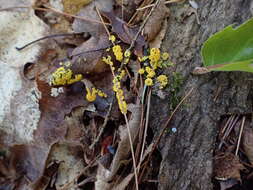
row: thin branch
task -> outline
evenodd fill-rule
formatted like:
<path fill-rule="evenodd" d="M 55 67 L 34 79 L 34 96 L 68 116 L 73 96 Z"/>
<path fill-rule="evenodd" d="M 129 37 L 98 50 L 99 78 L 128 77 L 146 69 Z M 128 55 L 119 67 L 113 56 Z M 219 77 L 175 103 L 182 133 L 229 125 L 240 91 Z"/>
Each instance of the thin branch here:
<path fill-rule="evenodd" d="M 138 187 L 138 178 L 136 164 L 135 156 L 134 151 L 132 139 L 131 135 L 130 128 L 126 114 L 124 114 L 125 121 L 127 126 L 128 133 L 130 144 L 131 152 L 133 161 L 134 171 L 135 176 L 136 190 L 140 189 Z"/>
<path fill-rule="evenodd" d="M 79 33 L 64 33 L 62 34 L 55 34 L 42 37 L 33 41 L 28 43 L 25 45 L 21 47 L 14 47 L 19 51 L 20 51 L 35 43 L 43 40 L 48 39 L 59 37 L 71 36 L 81 34 Z"/>
<path fill-rule="evenodd" d="M 155 4 L 152 8 L 151 10 L 143 22 L 138 31 L 134 37 L 131 43 L 129 48 L 125 51 L 127 51 L 131 52 L 132 48 L 133 48 L 138 37 L 144 28 L 148 20 L 154 11 L 157 7 L 161 0 L 157 0 Z M 120 69 L 121 71 L 125 63 L 126 60 L 125 57 L 121 64 Z"/>
<path fill-rule="evenodd" d="M 101 21 L 107 33 L 109 39 L 110 35 L 110 33 L 107 27 L 106 26 L 104 21 L 101 15 L 99 9 L 98 11 L 97 6 L 95 6 L 97 14 L 98 14 Z"/>
<path fill-rule="evenodd" d="M 112 103 L 111 103 L 105 118 L 102 126 L 100 131 L 98 135 L 91 145 L 90 144 L 89 149 L 93 149 L 93 148 L 99 141 L 103 133 L 109 118 L 111 111 L 114 100 L 114 99 L 113 97 Z"/>
<path fill-rule="evenodd" d="M 244 126 L 245 122 L 245 118 L 247 117 L 243 116 L 242 122 L 239 135 L 238 141 L 235 154 L 237 157 L 238 153 L 241 140 L 241 138 Z"/>
<path fill-rule="evenodd" d="M 92 19 L 84 17 L 74 15 L 64 12 L 58 10 L 48 6 L 44 6 L 47 8 L 39 8 L 35 7 L 34 9 L 36 10 L 47 11 L 52 11 L 52 12 L 66 16 L 75 18 L 89 22 L 101 24 L 103 24 L 103 23 L 97 20 Z M 110 25 L 110 23 L 105 23 L 106 25 Z"/>
<path fill-rule="evenodd" d="M 136 9 L 138 11 L 139 11 L 152 7 L 156 6 L 155 5 L 155 4 L 156 3 L 152 4 Z M 164 4 L 168 4 L 181 2 L 185 0 L 168 0 L 170 1 L 165 1 Z"/>
<path fill-rule="evenodd" d="M 140 162 L 142 160 L 144 152 L 145 144 L 147 135 L 147 131 L 149 119 L 150 105 L 151 97 L 151 93 L 152 91 L 151 88 L 148 95 L 147 106 L 146 119 L 144 133 L 143 141 L 142 146 L 140 158 Z"/>
<path fill-rule="evenodd" d="M 31 8 L 33 7 L 23 6 L 17 6 L 15 7 L 10 7 L 4 8 L 0 8 L 0 11 L 12 11 L 14 9 L 22 9 L 20 8 L 24 9 Z"/>
<path fill-rule="evenodd" d="M 140 176 L 140 180 L 142 178 L 143 174 L 146 169 L 147 165 L 149 162 L 154 151 L 158 145 L 161 139 L 161 138 L 166 130 L 167 126 L 173 117 L 174 115 L 185 100 L 189 97 L 192 92 L 193 92 L 194 88 L 191 88 L 191 89 L 184 97 L 179 103 L 174 110 L 162 128 L 162 130 L 158 136 L 158 137 L 155 142 L 152 148 L 152 149 L 149 154 L 148 159 L 145 163 L 143 168 L 142 173 Z"/>

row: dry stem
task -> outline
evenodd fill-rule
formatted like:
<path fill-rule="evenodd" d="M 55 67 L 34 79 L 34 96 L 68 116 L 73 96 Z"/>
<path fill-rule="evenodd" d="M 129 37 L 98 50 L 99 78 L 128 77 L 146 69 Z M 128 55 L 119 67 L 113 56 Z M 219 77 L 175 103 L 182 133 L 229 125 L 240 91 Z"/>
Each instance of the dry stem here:
<path fill-rule="evenodd" d="M 135 176 L 136 190 L 140 189 L 138 187 L 138 177 L 137 173 L 136 162 L 134 152 L 133 144 L 131 134 L 130 128 L 126 114 L 124 114 L 125 121 L 127 126 L 128 133 L 130 144 L 131 152 L 133 161 L 134 171 Z"/>

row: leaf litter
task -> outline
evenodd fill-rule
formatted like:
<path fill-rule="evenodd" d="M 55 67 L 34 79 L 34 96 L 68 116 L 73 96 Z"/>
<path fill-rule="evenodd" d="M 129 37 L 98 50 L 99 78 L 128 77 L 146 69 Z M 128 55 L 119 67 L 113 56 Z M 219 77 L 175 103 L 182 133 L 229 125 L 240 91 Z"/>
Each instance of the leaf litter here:
<path fill-rule="evenodd" d="M 153 1 L 126 1 L 122 4 L 118 1 L 89 0 L 81 1 L 71 1 L 65 0 L 62 4 L 51 1 L 34 1 L 31 5 L 39 6 L 34 8 L 36 15 L 32 12 L 29 18 L 36 19 L 41 18 L 37 27 L 41 30 L 37 37 L 33 36 L 23 43 L 17 42 L 11 46 L 10 51 L 42 36 L 49 30 L 49 33 L 82 33 L 83 36 L 62 37 L 39 42 L 39 44 L 32 44 L 20 51 L 15 51 L 16 58 L 14 67 L 21 69 L 23 74 L 18 80 L 31 82 L 30 86 L 22 86 L 22 92 L 27 91 L 31 86 L 39 92 L 36 101 L 40 114 L 36 124 L 30 135 L 30 141 L 25 140 L 22 133 L 18 139 L 15 135 L 19 130 L 13 132 L 1 130 L 0 152 L 4 152 L 0 158 L 0 181 L 3 182 L 0 187 L 5 190 L 14 188 L 19 189 L 90 189 L 138 189 L 139 185 L 136 186 L 136 179 L 140 185 L 147 174 L 137 179 L 138 172 L 145 173 L 145 169 L 142 168 L 143 162 L 149 163 L 150 156 L 156 147 L 151 143 L 143 142 L 144 154 L 141 159 L 138 152 L 134 155 L 132 151 L 136 147 L 138 139 L 142 139 L 139 134 L 139 128 L 143 123 L 146 107 L 145 100 L 143 106 L 136 94 L 142 92 L 142 82 L 137 76 L 136 71 L 129 69 L 140 63 L 139 59 L 143 57 L 150 41 L 155 41 L 159 48 L 164 36 L 168 14 L 168 9 L 165 5 L 165 1 L 161 0 L 157 1 L 153 7 L 138 12 L 136 20 L 135 9 L 151 4 Z M 118 102 L 114 100 L 112 81 L 120 75 L 122 82 L 122 91 L 125 96 L 123 101 L 127 101 L 128 111 L 123 113 L 117 93 Z M 70 72 L 69 78 L 64 80 L 75 80 L 78 75 L 86 78 L 74 83 L 52 84 L 52 76 L 59 68 L 65 71 L 58 75 L 61 80 Z M 124 62 L 130 59 L 130 66 L 120 63 L 113 48 L 118 44 L 122 49 Z M 106 64 L 102 61 L 105 56 L 111 56 L 115 67 Z M 95 101 L 89 101 L 86 96 L 90 93 L 87 89 L 94 91 Z M 17 103 L 24 102 L 25 93 L 21 93 L 16 96 Z M 19 65 L 20 56 L 25 52 L 26 59 Z M 8 121 L 13 120 L 13 115 L 7 115 Z M 14 57 L 9 57 L 5 62 L 11 62 Z M 116 37 L 116 41 L 110 40 L 112 34 Z M 126 54 L 127 50 L 133 50 L 133 54 Z M 23 9 L 22 15 L 31 10 Z M 18 41 L 22 36 L 16 35 Z M 99 142 L 91 146 L 95 140 Z M 10 14 L 16 14 L 14 9 Z M 9 128 L 9 123 L 3 124 Z M 17 109 L 14 114 L 18 115 Z M 18 116 L 19 121 L 23 120 Z M 99 12 L 102 16 L 102 21 Z"/>
<path fill-rule="evenodd" d="M 251 120 L 249 115 L 232 114 L 224 117 L 221 121 L 217 143 L 214 153 L 214 169 L 213 173 L 214 179 L 219 185 L 222 190 L 237 188 L 247 188 L 247 181 L 251 180 L 252 166 L 253 168 L 252 161 L 253 150 L 252 147 L 252 138 L 253 131 L 251 125 Z"/>

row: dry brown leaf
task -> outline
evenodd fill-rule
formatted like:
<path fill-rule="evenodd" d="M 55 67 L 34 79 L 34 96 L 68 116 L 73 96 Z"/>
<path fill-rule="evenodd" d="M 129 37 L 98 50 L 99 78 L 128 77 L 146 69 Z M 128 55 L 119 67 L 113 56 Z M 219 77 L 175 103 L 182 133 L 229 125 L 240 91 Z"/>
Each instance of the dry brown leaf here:
<path fill-rule="evenodd" d="M 30 9 L 19 9 L 14 11 L 1 11 L 0 16 L 0 21 L 1 25 L 0 32 L 0 55 L 1 59 L 0 64 L 0 87 L 0 134 L 5 142 L 3 142 L 8 144 L 17 143 L 25 143 L 33 141 L 33 132 L 36 128 L 40 117 L 40 112 L 38 106 L 37 98 L 38 92 L 33 82 L 24 80 L 22 74 L 24 65 L 28 62 L 35 62 L 40 54 L 43 43 L 35 44 L 30 48 L 25 49 L 22 51 L 17 51 L 14 47 L 19 47 L 44 35 L 47 33 L 47 26 L 34 14 L 34 10 Z M 0 7 L 3 8 L 19 6 L 32 6 L 33 2 L 32 0 L 23 1 L 17 0 L 8 1 L 0 0 Z M 7 134 L 2 136 L 2 133 Z"/>
<path fill-rule="evenodd" d="M 64 11 L 71 14 L 75 14 L 84 6 L 90 3 L 93 0 L 63 0 Z"/>
<path fill-rule="evenodd" d="M 248 127 L 245 126 L 243 133 L 242 144 L 248 159 L 250 162 L 252 166 L 253 164 L 253 132 L 252 128 Z"/>
<path fill-rule="evenodd" d="M 78 16 L 84 17 L 93 20 L 97 20 L 95 21 L 101 22 L 100 18 L 96 11 L 96 8 L 101 11 L 111 11 L 113 7 L 113 1 L 111 0 L 96 0 L 94 3 L 94 1 L 80 10 L 80 11 L 78 14 Z M 104 27 L 102 24 L 95 22 L 86 21 L 78 19 L 75 19 L 72 26 L 73 30 L 77 33 L 87 32 L 94 37 L 98 39 L 100 38 L 100 33 L 106 32 L 105 31 Z"/>
<path fill-rule="evenodd" d="M 115 185 L 112 189 L 113 190 L 125 190 L 128 186 L 130 182 L 134 176 L 134 174 L 132 173 L 127 176 L 125 177 L 124 178 L 120 183 Z"/>
<path fill-rule="evenodd" d="M 155 39 L 155 38 L 161 30 L 162 24 L 164 21 L 169 15 L 169 10 L 164 3 L 166 1 L 162 0 L 158 6 L 154 11 L 148 20 L 144 28 L 144 36 L 149 42 Z"/>
<path fill-rule="evenodd" d="M 118 170 L 123 162 L 127 160 L 130 153 L 130 145 L 127 128 L 122 126 L 120 126 L 120 141 L 115 155 L 111 164 L 110 170 L 107 169 L 100 165 L 99 166 L 97 174 L 97 180 L 95 184 L 95 186 L 96 190 L 102 189 L 103 187 L 103 190 L 108 190 L 112 188 L 115 184 L 113 182 L 109 183 L 113 178 L 118 171 Z M 129 107 L 129 111 L 133 112 L 132 113 L 132 116 L 129 122 L 130 131 L 131 133 L 133 143 L 138 135 L 138 133 L 141 115 L 141 109 L 140 105 L 136 105 L 130 104 Z M 125 183 L 124 181 L 123 184 Z"/>
<path fill-rule="evenodd" d="M 102 15 L 106 17 L 110 22 L 112 26 L 112 31 L 116 33 L 119 39 L 120 38 L 124 43 L 129 44 L 131 44 L 136 35 L 138 31 L 138 28 L 130 28 L 127 24 L 127 23 L 122 20 L 115 15 L 112 11 L 110 12 L 101 11 Z M 135 48 L 135 54 L 139 56 L 142 56 L 143 50 L 144 47 L 146 42 L 145 41 L 144 37 L 141 35 L 139 35 L 136 40 L 134 48 Z"/>
<path fill-rule="evenodd" d="M 149 43 L 149 47 L 152 48 L 160 48 L 162 43 L 163 38 L 164 39 L 166 32 L 168 24 L 168 21 L 166 20 L 165 19 L 163 23 L 160 31 L 153 40 Z"/>
<path fill-rule="evenodd" d="M 48 153 L 48 148 L 38 145 L 15 145 L 8 148 L 8 152 L 4 157 L 4 159 L 1 159 L 2 165 L 0 162 L 0 174 L 1 172 L 0 182 L 4 180 L 5 183 L 0 183 L 0 189 L 6 189 L 1 185 L 5 185 L 10 187 L 14 185 L 17 189 L 28 190 L 28 185 L 35 182 L 42 176 Z M 4 170 L 2 163 L 6 168 Z"/>
<path fill-rule="evenodd" d="M 55 161 L 59 163 L 59 167 L 55 184 L 57 190 L 66 189 L 71 189 L 75 182 L 76 177 L 79 176 L 84 168 L 83 153 L 83 149 L 81 145 L 68 143 L 69 142 L 61 142 L 63 143 L 58 143 L 53 145 L 50 152 L 47 162 L 48 164 Z"/>
<path fill-rule="evenodd" d="M 108 65 L 105 64 L 102 60 L 103 53 L 104 53 L 106 48 L 110 47 L 110 43 L 107 35 L 105 32 L 100 34 L 100 38 L 98 39 L 94 37 L 91 37 L 88 41 L 84 42 L 80 47 L 75 48 L 71 54 L 73 57 L 71 62 L 73 63 L 71 69 L 74 73 L 80 73 L 86 75 L 91 75 L 95 73 L 100 73 L 104 72 L 109 69 Z"/>
<path fill-rule="evenodd" d="M 40 90 L 41 94 L 41 100 L 40 98 L 39 103 L 41 114 L 41 116 L 38 127 L 34 134 L 36 138 L 41 142 L 47 144 L 51 144 L 59 139 L 63 139 L 66 133 L 66 127 L 62 126 L 64 119 L 65 115 L 69 114 L 73 108 L 80 106 L 85 106 L 89 103 L 85 100 L 84 87 L 80 86 L 79 85 L 80 91 L 74 92 L 72 88 L 61 87 L 64 92 L 55 97 L 51 95 L 52 89 L 45 81 L 37 80 L 38 89 Z M 79 83 L 75 83 L 72 87 L 80 84 Z"/>
<path fill-rule="evenodd" d="M 241 181 L 241 178 L 240 171 L 246 168 L 240 163 L 240 162 L 238 157 L 233 154 L 228 152 L 222 155 L 217 155 L 217 158 L 215 158 L 214 163 L 214 177 L 219 180 L 235 179 L 239 181 Z"/>
<path fill-rule="evenodd" d="M 124 129 L 122 125 L 119 130 L 120 130 L 120 141 L 115 155 L 111 166 L 112 177 L 116 174 L 120 166 L 121 161 L 126 160 L 130 152 L 130 145 L 127 128 L 124 125 Z M 130 104 L 128 109 L 132 112 L 132 117 L 129 122 L 129 124 L 132 140 L 134 142 L 138 134 L 139 127 L 141 115 L 141 110 L 140 112 L 141 107 L 138 105 L 136 105 Z"/>
<path fill-rule="evenodd" d="M 220 190 L 227 190 L 234 186 L 234 185 L 238 184 L 238 181 L 234 179 L 229 179 L 225 181 L 219 181 L 220 185 Z"/>

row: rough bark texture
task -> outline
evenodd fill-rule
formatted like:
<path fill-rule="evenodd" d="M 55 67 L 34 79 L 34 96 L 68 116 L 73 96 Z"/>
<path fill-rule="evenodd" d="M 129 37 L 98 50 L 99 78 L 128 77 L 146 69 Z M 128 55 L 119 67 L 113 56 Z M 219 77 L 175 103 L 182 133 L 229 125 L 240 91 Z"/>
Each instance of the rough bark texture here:
<path fill-rule="evenodd" d="M 205 40 L 212 34 L 222 29 L 229 24 L 240 24 L 252 16 L 253 1 L 249 0 L 197 0 L 199 6 L 198 13 L 201 24 L 197 25 L 195 14 L 187 15 L 191 10 L 190 6 L 183 4 L 172 5 L 170 8 L 171 14 L 165 39 L 163 43 L 163 50 L 170 52 L 173 60 L 176 65 L 176 71 L 182 74 L 185 79 L 185 81 L 179 94 L 183 96 L 193 87 L 194 91 L 185 104 L 176 114 L 168 127 L 170 132 L 171 127 L 177 128 L 177 133 L 167 132 L 162 139 L 159 146 L 162 156 L 162 162 L 160 167 L 159 182 L 159 189 L 164 190 L 168 190 L 203 189 L 208 190 L 213 188 L 211 183 L 213 150 L 217 132 L 217 127 L 221 116 L 230 113 L 248 113 L 252 112 L 252 86 L 253 75 L 248 73 L 236 72 L 217 72 L 199 76 L 195 76 L 190 73 L 195 67 L 202 65 L 200 54 L 200 48 Z M 168 99 L 162 100 L 153 96 L 152 102 L 151 125 L 155 132 L 158 132 L 167 117 L 170 97 L 168 93 Z M 168 69 L 167 74 L 171 72 Z M 217 95 L 216 100 L 213 98 Z"/>

